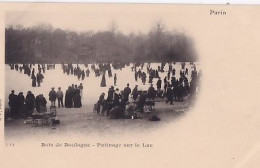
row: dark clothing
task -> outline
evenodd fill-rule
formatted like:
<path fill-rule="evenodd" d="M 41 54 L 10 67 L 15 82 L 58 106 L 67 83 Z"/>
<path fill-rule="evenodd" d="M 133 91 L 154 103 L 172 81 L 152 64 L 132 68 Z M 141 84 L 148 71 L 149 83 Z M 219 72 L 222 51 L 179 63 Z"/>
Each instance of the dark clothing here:
<path fill-rule="evenodd" d="M 49 99 L 51 102 L 51 106 L 55 106 L 55 103 L 57 96 L 56 92 L 53 90 L 52 89 L 49 93 Z"/>
<path fill-rule="evenodd" d="M 19 116 L 24 116 L 24 105 L 25 99 L 23 95 L 22 94 L 18 94 L 17 99 L 17 108 L 18 112 L 17 110 Z"/>
<path fill-rule="evenodd" d="M 150 88 L 149 86 L 147 98 L 154 99 L 155 97 L 155 91 L 154 87 L 151 86 Z"/>
<path fill-rule="evenodd" d="M 15 107 L 17 104 L 17 95 L 14 94 L 14 93 L 10 93 L 12 94 L 9 94 L 9 103 L 8 103 L 10 107 Z"/>
<path fill-rule="evenodd" d="M 10 113 L 12 119 L 13 117 L 13 119 L 17 117 L 17 95 L 16 95 L 13 93 L 12 92 L 9 96 L 9 104 L 8 102 L 10 109 Z"/>
<path fill-rule="evenodd" d="M 30 93 L 28 93 L 25 100 L 26 106 L 29 114 L 27 115 L 31 116 L 35 107 L 35 98 L 34 94 Z"/>
<path fill-rule="evenodd" d="M 106 87 L 106 83 L 105 74 L 103 74 L 100 86 L 102 87 Z"/>
<path fill-rule="evenodd" d="M 162 81 L 159 79 L 157 82 L 157 89 L 161 89 L 161 85 Z"/>
<path fill-rule="evenodd" d="M 75 96 L 74 97 L 74 106 L 75 108 L 79 108 L 82 107 L 81 97 L 79 92 L 76 92 Z"/>
<path fill-rule="evenodd" d="M 38 79 L 36 79 L 38 86 L 39 87 L 40 87 L 40 83 L 41 83 L 44 77 L 41 73 L 37 73 L 36 78 Z"/>
<path fill-rule="evenodd" d="M 56 100 L 56 96 L 57 96 L 55 91 L 53 90 L 52 89 L 49 93 L 49 100 L 51 101 L 55 101 Z"/>
<path fill-rule="evenodd" d="M 124 94 L 125 102 L 127 102 L 129 98 L 129 94 L 131 93 L 131 89 L 128 87 L 127 86 L 124 90 Z"/>
<path fill-rule="evenodd" d="M 173 102 L 173 92 L 172 88 L 168 87 L 170 88 L 167 88 L 166 96 L 167 98 L 166 103 L 166 105 L 169 101 L 171 105 Z"/>
<path fill-rule="evenodd" d="M 37 112 L 46 112 L 47 111 L 47 107 L 46 106 L 47 102 L 45 98 L 42 96 L 38 95 L 36 98 L 35 102 L 36 104 L 36 108 Z"/>
<path fill-rule="evenodd" d="M 132 95 L 133 95 L 133 99 L 136 100 L 138 96 L 138 90 L 136 86 L 133 90 Z"/>
<path fill-rule="evenodd" d="M 118 93 L 114 93 L 114 97 L 113 104 L 115 106 L 119 106 L 119 103 L 120 97 Z"/>
<path fill-rule="evenodd" d="M 108 91 L 107 101 L 109 102 L 113 101 L 113 97 L 114 91 L 111 87 Z"/>
<path fill-rule="evenodd" d="M 115 74 L 114 76 L 114 85 L 116 85 L 117 80 L 117 76 Z"/>
<path fill-rule="evenodd" d="M 72 108 L 73 104 L 73 98 L 72 91 L 70 90 L 66 90 L 65 97 L 65 107 L 68 108 Z"/>
<path fill-rule="evenodd" d="M 143 94 L 143 92 L 140 96 L 140 97 L 137 104 L 137 110 L 141 111 L 142 112 L 143 112 L 145 103 L 146 102 L 147 94 Z"/>

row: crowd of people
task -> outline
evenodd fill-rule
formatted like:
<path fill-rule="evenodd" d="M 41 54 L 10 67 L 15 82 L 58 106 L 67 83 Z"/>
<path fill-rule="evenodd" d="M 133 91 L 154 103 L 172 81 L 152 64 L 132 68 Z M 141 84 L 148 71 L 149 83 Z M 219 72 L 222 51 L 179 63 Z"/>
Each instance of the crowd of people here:
<path fill-rule="evenodd" d="M 44 77 L 43 73 L 44 75 L 47 66 L 47 70 L 54 69 L 55 69 L 55 64 L 38 64 L 37 69 L 37 73 L 35 72 L 35 68 L 32 67 L 36 65 L 34 64 L 20 64 L 22 65 L 16 64 L 9 64 L 11 70 L 15 70 L 21 72 L 19 73 L 24 73 L 26 75 L 31 78 L 32 82 L 32 87 L 40 87 L 40 86 L 43 81 Z"/>
<path fill-rule="evenodd" d="M 16 95 L 14 90 L 13 89 L 9 95 L 9 102 L 8 102 L 10 109 L 10 118 L 15 119 L 20 118 L 24 118 L 32 116 L 35 108 L 37 112 L 46 112 L 47 110 L 47 102 L 43 94 L 40 94 L 35 97 L 35 95 L 30 91 L 28 91 L 26 96 L 23 95 L 23 92 L 19 92 L 19 93 L 20 94 Z"/>
<path fill-rule="evenodd" d="M 12 90 L 10 94 L 9 93 L 8 101 L 10 116 L 13 119 L 31 117 L 35 109 L 38 113 L 47 112 L 47 101 L 43 94 L 40 94 L 35 97 L 35 95 L 30 91 L 28 91 L 26 96 L 24 96 L 23 92 L 19 92 L 19 94 L 15 94 L 15 90 Z M 83 90 L 83 86 L 81 82 L 79 86 L 72 84 L 72 86 L 69 86 L 68 89 L 65 94 L 65 107 L 68 108 L 78 108 L 82 107 L 81 99 Z M 50 103 L 50 108 L 53 107 L 57 108 L 56 107 L 56 100 L 58 103 L 58 108 L 64 107 L 64 103 L 63 102 L 64 98 L 64 94 L 60 86 L 56 92 L 54 87 L 53 86 L 48 94 Z"/>
<path fill-rule="evenodd" d="M 129 65 L 117 63 L 111 64 L 107 63 L 105 64 L 99 64 L 85 65 L 86 70 L 72 64 L 62 64 L 63 73 L 69 75 L 77 76 L 78 79 L 84 80 L 85 77 L 88 77 L 92 71 L 96 77 L 102 76 L 101 79 L 100 87 L 106 87 L 106 72 L 109 77 L 113 77 L 114 85 L 109 88 L 107 94 L 103 93 L 101 94 L 97 103 L 97 110 L 103 115 L 102 111 L 111 109 L 118 106 L 124 109 L 130 98 L 135 102 L 139 111 L 143 111 L 145 102 L 149 101 L 153 101 L 157 98 L 165 98 L 166 103 L 181 102 L 186 98 L 191 98 L 195 96 L 198 91 L 198 85 L 200 78 L 200 74 L 197 70 L 195 64 L 190 63 L 192 68 L 189 70 L 184 62 L 181 65 L 181 69 L 178 76 L 174 64 L 176 63 L 161 63 L 161 65 L 155 68 L 150 65 L 152 64 L 134 64 L 131 68 L 135 78 L 135 81 L 141 80 L 145 86 L 147 78 L 148 76 L 149 90 L 139 90 L 138 85 L 136 85 L 131 89 L 129 84 L 121 91 L 117 88 L 115 88 L 117 83 L 117 77 L 116 73 L 112 74 L 112 69 L 121 69 Z M 47 102 L 42 93 L 37 96 L 35 96 L 30 90 L 25 97 L 21 91 L 17 96 L 13 90 L 9 96 L 9 105 L 12 118 L 16 118 L 19 116 L 31 116 L 35 108 L 37 112 L 43 112 L 48 110 L 46 106 Z M 81 82 L 80 85 L 73 84 L 67 88 L 64 94 L 60 87 L 55 92 L 55 88 L 52 88 L 48 95 L 51 106 L 56 106 L 56 100 L 58 103 L 58 107 L 73 108 L 82 108 L 83 86 Z M 38 64 L 37 69 L 37 74 L 33 64 L 10 64 L 11 70 L 14 70 L 22 72 L 32 78 L 32 87 L 40 86 L 40 85 L 43 80 L 45 71 L 50 69 L 55 69 L 55 64 Z M 192 75 L 190 81 L 188 79 L 188 74 Z M 168 65 L 167 70 L 165 70 L 165 65 Z"/>
<path fill-rule="evenodd" d="M 68 108 L 81 108 L 82 106 L 82 102 L 81 102 L 83 91 L 83 86 L 81 82 L 79 86 L 73 84 L 70 86 L 68 86 L 68 88 L 65 93 L 65 107 Z"/>
<path fill-rule="evenodd" d="M 63 73 L 69 75 L 73 75 L 77 77 L 79 81 L 80 79 L 83 80 L 90 75 L 91 71 L 95 74 L 95 77 L 98 77 L 105 74 L 107 70 L 108 76 L 108 77 L 112 77 L 112 68 L 110 63 L 100 64 L 102 63 L 96 64 L 98 65 L 93 64 L 89 66 L 88 64 L 85 64 L 85 68 L 88 68 L 86 69 L 80 68 L 78 64 L 75 67 L 73 64 L 69 63 L 70 64 L 62 64 Z M 113 64 L 112 66 L 114 67 Z"/>
<path fill-rule="evenodd" d="M 150 86 L 147 91 L 143 91 L 139 90 L 136 84 L 133 90 L 129 87 L 129 83 L 121 92 L 118 88 L 115 89 L 113 85 L 109 89 L 107 94 L 107 98 L 105 100 L 105 93 L 101 94 L 97 103 L 97 110 L 101 115 L 105 115 L 102 111 L 110 111 L 113 107 L 120 106 L 124 109 L 129 99 L 130 94 L 131 97 L 136 104 L 136 110 L 143 111 L 145 102 L 149 101 L 153 101 L 157 98 L 165 98 L 166 104 L 170 102 L 171 106 L 175 102 L 182 102 L 186 96 L 186 98 L 192 98 L 197 95 L 198 90 L 198 86 L 200 78 L 200 73 L 197 72 L 195 64 L 192 66 L 191 75 L 191 79 L 189 83 L 187 76 L 189 71 L 186 67 L 185 69 L 185 64 L 181 64 L 182 68 L 180 72 L 179 78 L 176 77 L 176 71 L 171 64 L 169 64 L 167 76 L 164 77 L 163 81 L 161 80 L 160 73 L 164 71 L 165 64 L 163 62 L 160 67 L 159 65 L 157 69 L 152 69 L 148 63 L 147 68 L 147 73 L 149 76 L 149 80 Z M 143 64 L 139 65 L 135 64 L 132 68 L 132 71 L 134 71 L 136 82 L 140 77 L 144 84 L 146 79 L 146 74 L 143 70 Z M 156 89 L 152 83 L 155 78 L 157 78 Z M 103 107 L 101 112 L 99 107 Z M 164 88 L 162 88 L 162 84 L 164 84 Z M 140 69 L 137 71 L 138 66 Z"/>

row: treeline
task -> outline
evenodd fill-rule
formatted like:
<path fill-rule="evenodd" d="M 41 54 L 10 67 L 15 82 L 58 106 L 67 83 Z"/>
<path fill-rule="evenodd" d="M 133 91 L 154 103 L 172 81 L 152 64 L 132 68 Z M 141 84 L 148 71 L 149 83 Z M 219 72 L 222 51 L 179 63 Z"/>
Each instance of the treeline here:
<path fill-rule="evenodd" d="M 147 34 L 130 34 L 126 35 L 114 29 L 106 31 L 90 32 L 92 31 L 78 33 L 74 31 L 69 31 L 58 28 L 54 29 L 51 25 L 40 25 L 28 28 L 24 28 L 21 26 L 8 26 L 5 30 L 5 57 L 6 63 L 77 63 L 108 62 L 172 62 L 197 61 L 196 53 L 193 48 L 192 40 L 183 33 L 173 32 L 168 31 L 160 24 L 155 24 Z"/>

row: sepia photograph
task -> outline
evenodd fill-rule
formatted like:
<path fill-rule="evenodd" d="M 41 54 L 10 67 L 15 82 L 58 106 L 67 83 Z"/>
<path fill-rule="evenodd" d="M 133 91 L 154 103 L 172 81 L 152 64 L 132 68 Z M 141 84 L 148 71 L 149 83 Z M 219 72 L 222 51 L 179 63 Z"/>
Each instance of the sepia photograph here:
<path fill-rule="evenodd" d="M 46 136 L 50 130 L 56 130 L 57 136 L 61 134 L 76 131 L 85 134 L 89 132 L 97 132 L 110 135 L 119 134 L 126 132 L 134 134 L 145 129 L 160 129 L 160 125 L 171 122 L 185 115 L 194 105 L 200 89 L 199 85 L 201 74 L 199 58 L 192 35 L 186 34 L 184 27 L 177 27 L 169 21 L 170 17 L 157 15 L 147 18 L 151 14 L 130 13 L 111 13 L 109 17 L 106 12 L 86 13 L 71 13 L 15 12 L 6 12 L 5 43 L 5 133 L 6 138 L 41 135 Z M 135 18 L 140 15 L 140 20 Z"/>
<path fill-rule="evenodd" d="M 260 124 L 260 94 L 257 90 L 260 79 L 259 63 L 260 59 L 260 26 L 259 22 L 260 6 L 254 5 L 218 5 L 106 3 L 1 3 L 0 8 L 0 64 L 0 123 L 0 143 L 2 147 L 0 151 L 0 167 L 8 168 L 19 167 L 37 167 L 42 168 L 51 167 L 92 167 L 96 168 L 111 167 L 120 168 L 124 167 L 135 168 L 160 167 L 195 168 L 259 168 L 260 144 L 259 128 Z"/>

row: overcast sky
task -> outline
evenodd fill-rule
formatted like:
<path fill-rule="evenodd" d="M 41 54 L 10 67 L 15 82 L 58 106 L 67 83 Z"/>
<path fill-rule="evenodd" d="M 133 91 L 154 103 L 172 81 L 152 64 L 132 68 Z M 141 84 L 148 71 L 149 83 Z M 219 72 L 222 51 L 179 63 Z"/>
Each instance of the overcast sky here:
<path fill-rule="evenodd" d="M 6 15 L 6 26 L 19 24 L 25 27 L 30 27 L 39 24 L 44 23 L 51 24 L 54 28 L 59 28 L 80 31 L 86 31 L 93 30 L 91 31 L 107 30 L 113 22 L 116 23 L 118 30 L 124 33 L 137 32 L 141 32 L 146 33 L 151 27 L 154 23 L 160 21 L 164 23 L 168 30 L 179 29 L 185 29 L 186 24 L 184 23 L 188 21 L 179 18 L 180 15 L 192 15 L 192 13 L 188 13 L 184 10 L 180 11 L 174 11 L 164 7 L 160 7 L 152 5 L 144 8 L 144 6 L 140 5 L 139 6 L 133 5 L 128 6 L 126 5 L 119 6 L 107 5 L 99 6 L 93 5 L 96 7 L 90 8 L 87 7 L 83 9 L 81 7 L 77 10 L 69 10 L 71 9 L 65 11 L 60 9 L 56 11 L 52 10 L 32 11 L 28 10 L 7 12 Z"/>

